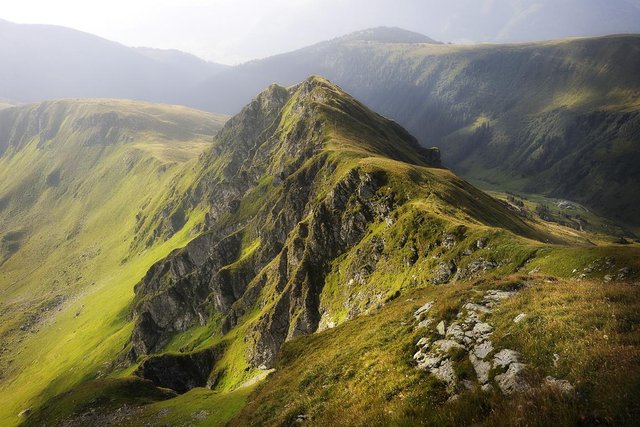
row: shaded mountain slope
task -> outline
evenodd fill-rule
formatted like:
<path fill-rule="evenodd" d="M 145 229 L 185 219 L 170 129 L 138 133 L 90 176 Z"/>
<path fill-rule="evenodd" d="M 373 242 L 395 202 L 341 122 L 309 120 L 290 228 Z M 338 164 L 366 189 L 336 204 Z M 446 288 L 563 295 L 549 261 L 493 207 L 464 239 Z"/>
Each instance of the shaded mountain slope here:
<path fill-rule="evenodd" d="M 197 91 L 202 94 L 201 108 L 219 111 L 234 111 L 250 99 L 252 93 L 272 82 L 291 84 L 309 73 L 319 73 L 335 81 L 375 110 L 398 121 L 427 146 L 439 146 L 443 151 L 443 162 L 464 176 L 499 188 L 540 193 L 579 201 L 611 217 L 636 225 L 640 204 L 633 189 L 638 184 L 637 153 L 640 81 L 635 70 L 640 69 L 640 39 L 636 36 L 618 36 L 514 45 L 488 45 L 464 46 L 417 43 L 412 39 L 391 43 L 349 36 L 293 52 L 241 65 L 212 79 Z"/>

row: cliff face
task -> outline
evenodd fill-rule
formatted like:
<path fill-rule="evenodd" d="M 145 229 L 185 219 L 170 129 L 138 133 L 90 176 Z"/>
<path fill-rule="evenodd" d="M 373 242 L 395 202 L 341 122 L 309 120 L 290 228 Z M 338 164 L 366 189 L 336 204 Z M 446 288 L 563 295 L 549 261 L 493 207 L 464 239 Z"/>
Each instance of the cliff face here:
<path fill-rule="evenodd" d="M 248 367 L 271 367 L 282 344 L 291 338 L 326 328 L 383 305 L 399 288 L 373 278 L 376 272 L 423 262 L 427 271 L 433 271 L 433 283 L 447 283 L 457 268 L 453 253 L 438 259 L 430 253 L 444 241 L 464 239 L 466 227 L 444 219 L 459 216 L 463 222 L 504 227 L 517 233 L 535 237 L 535 231 L 497 202 L 439 167 L 439 151 L 421 148 L 415 139 L 398 125 L 376 114 L 324 79 L 315 77 L 289 89 L 272 85 L 226 124 L 194 170 L 197 174 L 188 190 L 170 202 L 165 211 L 184 211 L 183 218 L 199 210 L 207 211 L 201 235 L 153 266 L 137 286 L 134 307 L 135 326 L 132 336 L 132 358 L 162 351 L 176 337 L 197 326 L 214 325 L 214 334 L 243 333 L 241 350 Z M 158 228 L 170 227 L 171 219 L 158 217 Z M 428 214 L 416 200 L 426 197 L 429 202 Z M 336 281 L 347 282 L 336 287 Z"/>

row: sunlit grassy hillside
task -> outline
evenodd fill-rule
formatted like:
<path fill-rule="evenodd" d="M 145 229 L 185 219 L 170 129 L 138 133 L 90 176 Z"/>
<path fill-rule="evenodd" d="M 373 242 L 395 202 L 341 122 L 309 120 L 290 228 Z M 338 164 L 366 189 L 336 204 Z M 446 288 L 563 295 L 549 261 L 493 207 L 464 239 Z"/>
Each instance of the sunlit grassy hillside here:
<path fill-rule="evenodd" d="M 224 121 L 224 117 L 179 107 L 110 100 L 66 100 L 4 109 L 0 114 L 0 389 L 3 403 L 0 407 L 0 425 L 14 425 L 20 412 L 95 373 L 103 363 L 111 365 L 128 336 L 127 309 L 133 295 L 133 287 L 151 263 L 192 238 L 188 230 L 200 221 L 196 214 L 183 229 L 165 242 L 161 235 L 147 247 L 133 249 L 132 244 L 145 212 L 158 209 L 166 195 L 162 192 L 177 178 L 184 165 L 192 161 L 211 143 L 213 135 Z"/>

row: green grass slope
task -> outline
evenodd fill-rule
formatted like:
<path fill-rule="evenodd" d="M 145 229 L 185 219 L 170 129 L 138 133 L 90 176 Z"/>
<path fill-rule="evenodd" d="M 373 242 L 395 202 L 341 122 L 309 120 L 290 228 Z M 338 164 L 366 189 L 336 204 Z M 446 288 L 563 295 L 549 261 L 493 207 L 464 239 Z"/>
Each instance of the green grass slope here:
<path fill-rule="evenodd" d="M 636 397 L 640 386 L 640 355 L 637 335 L 639 292 L 631 285 L 549 280 L 531 276 L 514 276 L 451 286 L 429 287 L 402 295 L 374 314 L 361 317 L 330 330 L 292 341 L 285 345 L 276 364 L 276 371 L 251 395 L 247 404 L 230 425 L 290 425 L 301 419 L 310 425 L 506 425 L 629 425 L 634 423 L 640 410 Z M 413 312 L 429 300 L 436 302 L 430 313 L 434 319 L 445 319 L 448 325 L 467 301 L 474 301 L 480 293 L 490 289 L 510 290 L 523 284 L 527 285 L 487 318 L 494 326 L 493 345 L 517 350 L 528 365 L 527 382 L 537 385 L 528 393 L 505 398 L 498 390 L 483 392 L 475 384 L 475 372 L 462 354 L 452 354 L 457 374 L 474 384 L 470 390 L 458 389 L 458 399 L 450 399 L 444 384 L 427 372 L 417 369 L 412 357 L 417 349 L 416 344 L 424 335 L 436 332 L 417 330 Z M 565 395 L 557 390 L 540 385 L 547 376 L 568 379 L 576 388 L 576 395 Z M 520 323 L 512 322 L 521 312 L 528 316 Z"/>
<path fill-rule="evenodd" d="M 192 162 L 211 142 L 212 136 L 224 121 L 223 117 L 184 108 L 114 100 L 65 100 L 5 109 L 0 112 L 0 389 L 3 404 L 0 409 L 0 425 L 13 425 L 19 422 L 19 413 L 87 378 L 99 374 L 106 364 L 111 364 L 128 336 L 127 307 L 133 297 L 133 286 L 153 262 L 191 239 L 189 228 L 196 224 L 197 217 L 167 242 L 160 236 L 143 251 L 133 251 L 131 245 L 145 211 L 159 208 L 164 197 L 163 190 L 174 180 L 185 163 Z"/>
<path fill-rule="evenodd" d="M 312 77 L 293 87 L 270 86 L 224 125 L 209 148 L 195 159 L 164 170 L 169 176 L 151 188 L 161 188 L 156 197 L 131 199 L 130 228 L 103 230 L 101 245 L 117 234 L 98 270 L 85 269 L 87 276 L 100 278 L 79 299 L 37 332 L 31 342 L 46 354 L 23 347 L 37 357 L 11 362 L 23 370 L 6 386 L 18 391 L 4 417 L 13 424 L 20 409 L 33 408 L 23 419 L 26 425 L 52 425 L 237 424 L 289 425 L 302 420 L 317 424 L 416 424 L 516 423 L 531 418 L 533 424 L 611 421 L 624 424 L 639 412 L 633 397 L 639 384 L 636 374 L 622 376 L 619 372 L 637 372 L 637 285 L 640 269 L 638 244 L 613 244 L 587 230 L 575 230 L 528 215 L 509 202 L 497 200 L 438 165 L 438 152 L 424 149 L 399 125 L 377 114 L 324 78 Z M 415 366 L 415 342 L 421 339 L 436 347 L 439 321 L 459 325 L 469 314 L 467 303 L 490 304 L 482 299 L 493 290 L 514 292 L 481 317 L 493 328 L 491 357 L 500 349 L 519 351 L 528 392 L 505 397 L 498 388 L 503 370 L 496 366 L 488 372 L 491 388 L 483 390 L 466 351 L 455 348 L 446 355 L 458 381 L 449 384 Z M 576 393 L 565 395 L 546 383 L 547 376 L 570 382 Z M 427 318 L 413 313 L 429 300 L 435 301 Z M 166 387 L 186 392 L 172 399 Z M 521 312 L 526 315 L 524 323 L 512 322 Z M 543 410 L 535 413 L 528 402 Z"/>

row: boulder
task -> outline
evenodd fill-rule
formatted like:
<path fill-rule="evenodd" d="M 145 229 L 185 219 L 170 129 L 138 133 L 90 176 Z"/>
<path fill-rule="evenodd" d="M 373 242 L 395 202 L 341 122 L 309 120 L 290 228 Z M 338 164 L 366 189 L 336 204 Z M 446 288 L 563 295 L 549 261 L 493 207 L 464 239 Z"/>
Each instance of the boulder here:
<path fill-rule="evenodd" d="M 526 381 L 522 376 L 522 374 L 525 368 L 525 364 L 519 363 L 511 363 L 507 371 L 503 374 L 496 375 L 495 380 L 500 389 L 506 396 L 514 393 L 527 391 L 530 387 Z"/>

